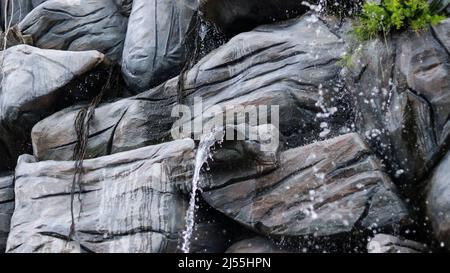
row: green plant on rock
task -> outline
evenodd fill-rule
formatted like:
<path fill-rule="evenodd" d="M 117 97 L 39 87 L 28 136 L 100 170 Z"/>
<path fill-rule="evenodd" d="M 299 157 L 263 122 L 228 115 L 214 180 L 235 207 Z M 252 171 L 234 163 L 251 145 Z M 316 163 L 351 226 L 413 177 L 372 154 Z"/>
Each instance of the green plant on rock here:
<path fill-rule="evenodd" d="M 363 7 L 360 17 L 356 22 L 355 33 L 356 37 L 361 40 L 365 40 L 374 38 L 381 34 L 385 35 L 394 30 L 402 30 L 410 28 L 416 31 L 420 31 L 430 24 L 437 24 L 442 21 L 445 17 L 432 10 L 426 0 L 384 0 L 379 4 L 366 2 Z"/>
<path fill-rule="evenodd" d="M 342 55 L 337 64 L 344 68 L 348 68 L 351 69 L 354 65 L 354 61 L 360 58 L 362 54 L 362 49 L 363 48 L 359 47 L 355 49 L 349 48 L 346 53 Z"/>

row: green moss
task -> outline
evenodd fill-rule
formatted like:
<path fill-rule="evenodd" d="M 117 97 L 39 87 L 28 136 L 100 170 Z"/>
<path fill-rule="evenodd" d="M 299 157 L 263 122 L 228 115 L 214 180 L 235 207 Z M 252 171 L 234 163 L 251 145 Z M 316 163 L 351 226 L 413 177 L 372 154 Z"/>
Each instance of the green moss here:
<path fill-rule="evenodd" d="M 416 31 L 419 31 L 425 28 L 430 24 L 437 24 L 443 20 L 445 16 L 439 14 L 432 10 L 426 0 L 383 0 L 381 4 L 369 3 L 365 3 L 360 17 L 356 22 L 355 33 L 356 37 L 361 40 L 365 40 L 374 38 L 381 34 L 385 35 L 392 31 L 411 28 Z"/>
<path fill-rule="evenodd" d="M 350 68 L 350 69 L 354 66 L 354 62 L 355 58 L 356 60 L 360 58 L 362 54 L 362 48 L 360 47 L 356 48 L 358 49 L 352 50 L 354 49 L 349 49 L 345 54 L 341 56 L 340 60 L 338 61 L 338 65 L 340 65 L 341 67 Z"/>

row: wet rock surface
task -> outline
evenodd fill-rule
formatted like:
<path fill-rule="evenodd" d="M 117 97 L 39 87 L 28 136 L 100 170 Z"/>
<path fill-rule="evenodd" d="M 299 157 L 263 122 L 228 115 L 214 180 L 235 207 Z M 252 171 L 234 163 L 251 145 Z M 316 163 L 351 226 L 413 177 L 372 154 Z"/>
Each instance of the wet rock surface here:
<path fill-rule="evenodd" d="M 386 43 L 380 40 L 370 41 L 354 54 L 353 75 L 352 80 L 349 84 L 349 88 L 354 94 L 358 114 L 356 122 L 356 126 L 359 131 L 379 154 L 384 163 L 388 166 L 392 175 L 410 186 L 418 183 L 431 169 L 439 158 L 439 153 L 448 148 L 449 128 L 448 122 L 450 90 L 449 37 L 448 32 L 450 21 L 447 19 L 439 25 L 427 31 L 419 33 L 405 33 L 391 37 Z"/>
<path fill-rule="evenodd" d="M 214 167 L 211 168 L 212 180 L 208 186 L 204 186 L 202 195 L 211 206 L 239 222 L 265 235 L 278 236 L 300 236 L 305 235 L 326 236 L 348 232 L 355 228 L 368 229 L 392 228 L 406 220 L 408 213 L 405 205 L 397 195 L 395 188 L 375 157 L 357 134 L 350 134 L 295 149 L 288 150 L 280 154 L 278 168 L 266 174 L 255 174 L 249 177 L 244 171 L 229 175 L 225 172 L 214 176 Z M 260 170 L 263 166 L 249 166 Z M 244 177 L 240 177 L 242 172 Z"/>
<path fill-rule="evenodd" d="M 341 68 L 337 63 L 340 57 L 345 51 L 343 41 L 329 30 L 321 21 L 310 22 L 311 17 L 305 17 L 274 25 L 262 26 L 252 31 L 237 36 L 225 45 L 206 56 L 192 69 L 187 73 L 183 85 L 183 105 L 192 106 L 196 97 L 202 99 L 203 114 L 192 111 L 193 124 L 204 124 L 215 119 L 218 110 L 224 111 L 227 105 L 252 105 L 257 107 L 279 105 L 281 137 L 288 147 L 294 147 L 311 142 L 321 137 L 322 130 L 319 115 L 330 116 L 328 132 L 324 136 L 330 137 L 339 132 L 348 123 L 345 103 L 340 103 L 338 97 L 332 102 L 327 103 L 327 98 L 332 97 L 335 88 L 342 97 L 345 93 L 336 75 Z M 140 147 L 150 144 L 170 140 L 172 124 L 179 119 L 171 115 L 177 100 L 179 78 L 174 78 L 160 86 L 132 98 L 101 106 L 96 111 L 96 115 L 91 123 L 90 140 L 87 156 L 97 156 Z M 77 111 L 67 109 L 52 116 L 35 126 L 32 137 L 35 155 L 41 160 L 70 158 L 75 140 L 73 129 L 68 121 L 73 120 Z M 202 127 L 194 126 L 195 134 L 201 133 Z M 105 148 L 112 139 L 109 151 Z M 333 112 L 338 117 L 334 123 Z M 257 117 L 250 111 L 252 118 Z"/>
<path fill-rule="evenodd" d="M 425 245 L 414 241 L 402 239 L 391 235 L 383 234 L 378 234 L 369 241 L 367 248 L 369 253 L 425 253 L 429 251 Z"/>
<path fill-rule="evenodd" d="M 178 191 L 179 183 L 186 183 L 191 177 L 194 144 L 193 140 L 182 140 L 156 146 L 151 146 L 128 152 L 84 161 L 84 173 L 80 185 L 76 187 L 74 202 L 75 228 L 75 241 L 67 241 L 71 220 L 71 192 L 74 162 L 36 162 L 35 158 L 29 155 L 23 155 L 19 160 L 15 176 L 16 207 L 11 223 L 12 228 L 8 241 L 7 252 L 177 252 L 179 236 L 184 226 L 184 217 L 186 210 L 185 198 Z"/>
<path fill-rule="evenodd" d="M 133 0 L 133 9 L 129 20 L 123 56 L 122 69 L 124 78 L 129 88 L 136 92 L 141 92 L 162 83 L 168 79 L 179 74 L 185 62 L 186 56 L 186 45 L 189 41 L 189 31 L 192 40 L 195 29 L 197 18 L 196 12 L 197 8 L 197 0 L 170 1 L 162 0 Z"/>
<path fill-rule="evenodd" d="M 352 21 L 345 19 L 361 9 L 361 1 L 314 1 L 309 5 L 303 1 L 239 0 L 104 0 L 0 0 L 0 81 L 0 251 L 19 252 L 187 252 L 203 253 L 356 252 L 406 253 L 444 251 L 450 244 L 449 204 L 450 76 L 450 18 L 419 32 L 404 30 L 364 42 L 354 40 Z M 448 10 L 448 0 L 438 0 L 435 9 Z M 235 112 L 234 119 L 224 118 L 224 111 Z M 81 173 L 80 183 L 73 184 L 75 173 Z M 73 161 L 79 154 L 85 161 Z"/>
<path fill-rule="evenodd" d="M 4 252 L 6 248 L 7 239 L 10 228 L 10 222 L 14 209 L 14 175 L 6 173 L 0 175 L 0 253 Z"/>
<path fill-rule="evenodd" d="M 445 158 L 439 164 L 433 172 L 429 182 L 429 188 L 427 196 L 427 209 L 428 215 L 432 223 L 434 232 L 440 242 L 448 246 L 450 243 L 450 202 L 449 198 L 450 194 L 450 176 L 449 172 L 450 164 L 450 154 L 447 154 Z"/>
<path fill-rule="evenodd" d="M 2 72 L 0 76 L 2 84 L 0 88 L 0 101 L 1 105 L 0 112 L 0 150 L 3 155 L 0 166 L 1 170 L 14 168 L 16 159 L 21 153 L 28 152 L 29 135 L 32 128 L 37 122 L 77 100 L 93 97 L 96 85 L 105 80 L 100 78 L 101 74 L 88 74 L 93 70 L 101 65 L 104 60 L 104 55 L 96 51 L 76 52 L 49 50 L 44 50 L 24 45 L 19 45 L 0 52 L 2 60 Z"/>

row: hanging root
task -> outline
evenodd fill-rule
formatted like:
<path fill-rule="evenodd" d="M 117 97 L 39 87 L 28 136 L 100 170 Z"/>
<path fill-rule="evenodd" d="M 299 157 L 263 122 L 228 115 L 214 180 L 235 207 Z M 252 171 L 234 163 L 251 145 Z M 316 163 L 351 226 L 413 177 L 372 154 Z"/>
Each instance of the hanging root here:
<path fill-rule="evenodd" d="M 186 59 L 185 63 L 181 71 L 178 79 L 177 100 L 178 103 L 181 104 L 183 103 L 183 95 L 185 78 L 188 70 L 192 68 L 198 60 L 200 53 L 200 48 L 201 38 L 200 40 L 201 20 L 198 9 L 193 17 L 195 21 L 191 23 L 186 36 L 187 38 L 183 41 L 183 45 L 185 49 L 185 53 Z"/>
<path fill-rule="evenodd" d="M 78 198 L 81 205 L 81 195 L 82 189 L 81 180 L 83 173 L 83 161 L 86 155 L 89 133 L 89 124 L 95 113 L 95 109 L 101 101 L 107 90 L 111 90 L 111 82 L 114 69 L 112 65 L 109 70 L 108 78 L 98 95 L 94 98 L 88 106 L 80 110 L 75 120 L 74 126 L 75 128 L 77 138 L 77 142 L 74 148 L 73 159 L 75 163 L 74 168 L 74 174 L 71 189 L 71 223 L 69 235 L 69 240 L 72 240 L 75 233 L 74 200 L 76 187 L 78 186 Z"/>
<path fill-rule="evenodd" d="M 0 30 L 0 49 L 1 47 L 3 51 L 10 47 L 21 44 L 33 45 L 33 40 L 31 36 L 29 35 L 23 35 L 19 29 L 18 26 L 14 26 L 14 27 L 7 29 L 3 34 Z"/>

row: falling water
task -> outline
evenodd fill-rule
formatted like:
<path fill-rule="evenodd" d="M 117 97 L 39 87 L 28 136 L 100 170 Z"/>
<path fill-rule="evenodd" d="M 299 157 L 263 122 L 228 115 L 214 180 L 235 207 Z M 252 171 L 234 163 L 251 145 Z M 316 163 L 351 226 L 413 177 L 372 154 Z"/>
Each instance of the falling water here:
<path fill-rule="evenodd" d="M 199 190 L 200 173 L 203 166 L 211 156 L 211 149 L 217 141 L 216 136 L 217 135 L 215 129 L 213 131 L 207 134 L 202 135 L 200 141 L 197 152 L 195 160 L 195 167 L 192 182 L 191 196 L 190 197 L 189 206 L 186 215 L 186 220 L 185 229 L 183 233 L 183 243 L 181 249 L 184 253 L 189 253 L 190 249 L 190 243 L 194 227 L 195 221 L 196 195 L 198 188 Z"/>

